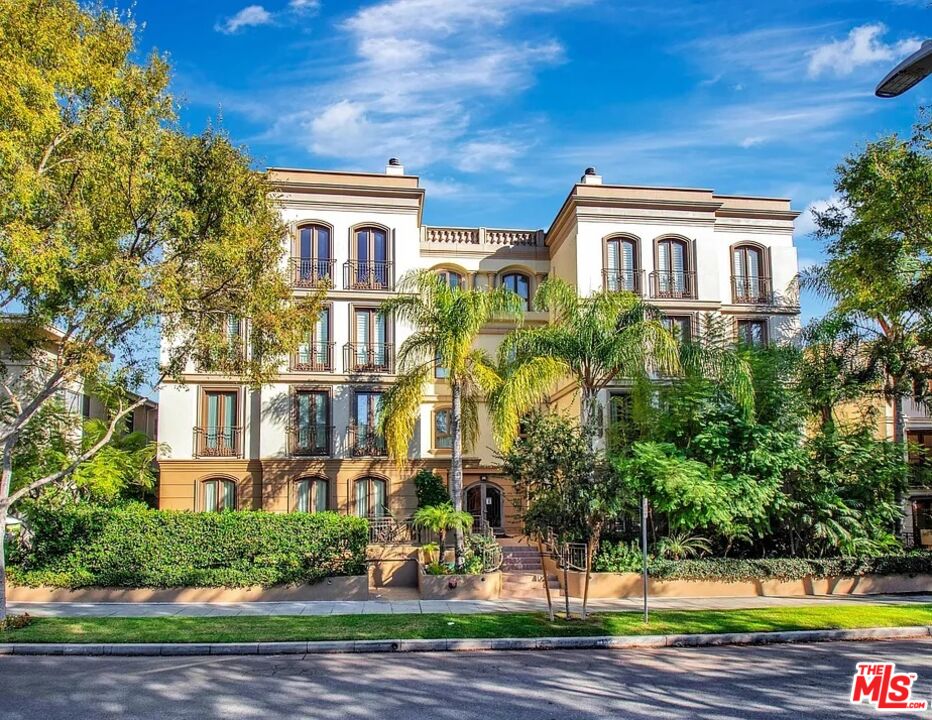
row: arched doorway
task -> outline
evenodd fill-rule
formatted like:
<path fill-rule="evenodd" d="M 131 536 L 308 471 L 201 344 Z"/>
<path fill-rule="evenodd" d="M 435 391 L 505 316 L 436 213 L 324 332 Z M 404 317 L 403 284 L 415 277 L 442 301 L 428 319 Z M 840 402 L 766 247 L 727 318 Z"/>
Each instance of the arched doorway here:
<path fill-rule="evenodd" d="M 467 488 L 465 493 L 466 509 L 476 519 L 484 519 L 493 530 L 501 530 L 503 526 L 503 497 L 501 489 L 495 485 L 485 481 L 481 481 Z"/>

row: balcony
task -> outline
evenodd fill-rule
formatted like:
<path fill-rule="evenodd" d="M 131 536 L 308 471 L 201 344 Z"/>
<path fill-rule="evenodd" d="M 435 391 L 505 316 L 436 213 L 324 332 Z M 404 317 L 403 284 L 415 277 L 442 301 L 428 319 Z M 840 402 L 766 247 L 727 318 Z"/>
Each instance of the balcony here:
<path fill-rule="evenodd" d="M 344 264 L 344 288 L 351 290 L 370 290 L 381 291 L 393 289 L 393 270 L 391 262 L 362 261 L 349 261 Z"/>
<path fill-rule="evenodd" d="M 316 423 L 302 427 L 291 428 L 289 435 L 289 452 L 292 456 L 311 457 L 325 457 L 331 455 L 333 427 Z"/>
<path fill-rule="evenodd" d="M 663 271 L 655 271 L 650 274 L 651 297 L 661 299 L 694 299 L 696 295 L 696 276 L 695 272 Z"/>
<path fill-rule="evenodd" d="M 374 427 L 366 425 L 358 426 L 353 424 L 347 427 L 347 437 L 349 453 L 352 457 L 387 457 L 387 448 L 384 438 L 379 435 Z"/>
<path fill-rule="evenodd" d="M 377 344 L 351 344 L 344 345 L 344 365 L 346 372 L 353 373 L 384 374 L 391 373 L 393 369 L 393 345 L 385 343 Z"/>
<path fill-rule="evenodd" d="M 194 456 L 198 458 L 206 458 L 227 457 L 238 458 L 242 457 L 242 427 L 195 427 L 193 432 L 194 436 Z"/>
<path fill-rule="evenodd" d="M 771 290 L 771 278 L 763 276 L 731 276 L 733 304 L 772 304 L 773 294 Z"/>
<path fill-rule="evenodd" d="M 317 288 L 323 286 L 333 286 L 333 280 L 335 260 L 331 259 L 316 259 L 292 257 L 290 262 L 292 273 L 292 286 L 296 288 Z"/>
<path fill-rule="evenodd" d="M 334 343 L 310 343 L 291 355 L 290 370 L 297 372 L 333 372 L 333 351 Z"/>
<path fill-rule="evenodd" d="M 639 295 L 643 295 L 643 270 L 603 269 L 602 273 L 603 277 L 603 289 L 614 292 L 625 291 Z"/>

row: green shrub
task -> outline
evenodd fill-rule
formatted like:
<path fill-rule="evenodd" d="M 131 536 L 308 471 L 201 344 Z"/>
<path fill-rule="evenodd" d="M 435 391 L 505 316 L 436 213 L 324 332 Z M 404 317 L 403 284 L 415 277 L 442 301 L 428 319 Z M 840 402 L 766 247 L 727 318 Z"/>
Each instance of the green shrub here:
<path fill-rule="evenodd" d="M 721 581 L 730 582 L 768 580 L 792 581 L 810 577 L 851 577 L 872 574 L 886 575 L 893 574 L 915 575 L 932 573 L 932 552 L 919 551 L 909 554 L 873 557 L 851 558 L 840 557 L 819 559 L 787 558 L 747 559 L 713 558 L 676 560 L 649 557 L 648 570 L 651 578 L 667 580 Z M 604 543 L 594 563 L 594 569 L 599 572 L 640 572 L 642 558 L 634 545 Z"/>
<path fill-rule="evenodd" d="M 142 507 L 116 508 L 78 506 L 52 510 L 36 507 L 30 511 L 30 525 L 35 534 L 32 547 L 16 554 L 16 562 L 7 569 L 10 580 L 19 585 L 77 588 L 91 586 L 124 587 L 235 587 L 316 582 L 331 576 L 364 574 L 368 528 L 365 519 L 331 513 L 303 513 L 277 514 L 249 511 L 205 513 L 148 510 Z"/>

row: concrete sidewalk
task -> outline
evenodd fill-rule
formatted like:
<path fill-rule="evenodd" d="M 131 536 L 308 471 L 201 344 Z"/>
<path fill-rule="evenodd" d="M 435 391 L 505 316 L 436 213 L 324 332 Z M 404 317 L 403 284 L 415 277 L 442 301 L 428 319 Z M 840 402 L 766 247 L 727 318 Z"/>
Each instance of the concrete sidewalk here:
<path fill-rule="evenodd" d="M 81 617 L 155 617 L 308 615 L 393 614 L 415 614 L 430 613 L 463 614 L 510 612 L 547 611 L 546 599 L 503 599 L 495 601 L 463 601 L 421 600 L 410 597 L 411 593 L 386 591 L 378 598 L 366 601 L 257 602 L 227 603 L 30 603 L 24 602 L 10 603 L 9 610 L 15 613 L 27 612 L 37 616 Z M 932 603 L 932 594 L 916 595 L 812 596 L 733 598 L 658 598 L 649 600 L 651 610 L 684 610 L 741 609 L 831 604 L 879 604 Z M 590 600 L 588 607 L 591 612 L 622 611 L 638 611 L 643 607 L 640 598 Z M 554 608 L 559 611 L 564 607 L 564 598 L 554 597 Z M 581 600 L 570 598 L 571 611 L 579 611 Z"/>

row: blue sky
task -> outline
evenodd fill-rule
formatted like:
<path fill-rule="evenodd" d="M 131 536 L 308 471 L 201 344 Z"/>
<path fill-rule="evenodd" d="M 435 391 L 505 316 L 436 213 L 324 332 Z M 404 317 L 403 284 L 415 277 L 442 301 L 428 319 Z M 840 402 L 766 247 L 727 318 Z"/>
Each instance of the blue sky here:
<path fill-rule="evenodd" d="M 897 100 L 874 99 L 872 88 L 890 67 L 932 33 L 932 8 L 926 0 L 740 1 L 614 0 L 233 0 L 229 1 L 137 0 L 133 14 L 142 24 L 141 45 L 168 53 L 175 71 L 174 90 L 183 101 L 182 119 L 193 133 L 218 116 L 235 139 L 246 144 L 259 165 L 382 171 L 387 158 L 396 155 L 427 189 L 426 223 L 546 228 L 572 184 L 587 166 L 594 165 L 609 183 L 704 186 L 725 193 L 787 196 L 804 215 L 798 222 L 797 239 L 802 265 L 819 261 L 807 208 L 826 203 L 832 196 L 833 169 L 842 157 L 868 140 L 889 132 L 907 133 L 920 105 L 932 99 L 932 80 Z M 804 298 L 804 317 L 819 312 L 819 301 Z"/>

